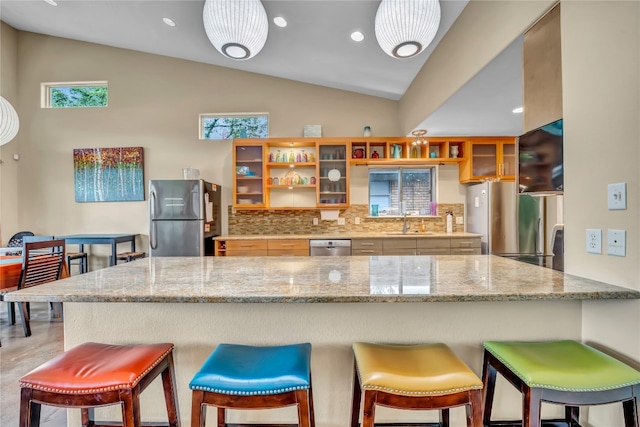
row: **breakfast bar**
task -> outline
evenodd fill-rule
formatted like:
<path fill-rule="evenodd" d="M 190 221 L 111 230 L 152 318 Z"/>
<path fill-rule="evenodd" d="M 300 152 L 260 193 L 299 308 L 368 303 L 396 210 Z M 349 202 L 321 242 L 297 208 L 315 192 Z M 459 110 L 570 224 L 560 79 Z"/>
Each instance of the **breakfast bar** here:
<path fill-rule="evenodd" d="M 343 427 L 349 423 L 353 366 L 351 344 L 356 341 L 387 343 L 446 342 L 478 375 L 481 370 L 483 340 L 512 340 L 581 339 L 582 300 L 623 306 L 640 297 L 640 292 L 491 255 L 437 256 L 259 257 L 146 258 L 6 295 L 8 301 L 42 301 L 65 302 L 64 332 L 66 349 L 88 341 L 119 344 L 171 342 L 176 345 L 175 358 L 180 415 L 183 425 L 189 425 L 191 398 L 189 381 L 218 343 L 269 345 L 305 342 L 312 343 L 313 396 L 318 427 Z M 229 415 L 229 423 L 264 421 L 283 423 L 295 421 L 295 409 L 289 408 L 268 411 L 243 411 Z M 497 387 L 493 418 L 519 418 L 521 398 L 513 389 Z M 141 398 L 144 419 L 166 419 L 161 386 L 153 383 Z M 436 412 L 406 411 L 399 415 L 403 421 L 437 420 Z M 451 410 L 452 426 L 465 425 L 464 408 Z M 99 409 L 102 418 L 118 420 L 119 412 L 113 409 Z M 378 410 L 376 416 L 381 423 L 390 418 L 391 410 Z M 69 411 L 69 424 L 77 423 L 80 415 Z M 543 407 L 543 411 L 555 412 L 558 407 Z"/>

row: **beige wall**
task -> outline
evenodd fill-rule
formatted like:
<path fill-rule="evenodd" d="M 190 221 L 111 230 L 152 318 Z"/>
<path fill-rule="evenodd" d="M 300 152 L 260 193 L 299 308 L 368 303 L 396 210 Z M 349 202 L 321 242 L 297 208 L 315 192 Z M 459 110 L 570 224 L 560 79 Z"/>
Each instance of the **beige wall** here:
<path fill-rule="evenodd" d="M 562 38 L 563 100 L 565 135 L 565 202 L 566 268 L 568 272 L 640 290 L 640 205 L 639 201 L 640 159 L 640 3 L 636 1 L 562 1 L 561 34 Z M 612 301 L 605 304 L 590 302 L 583 303 L 583 336 L 585 340 L 610 348 L 631 359 L 636 366 L 640 368 L 640 337 L 638 331 L 640 323 L 640 303 L 636 301 Z M 608 228 L 627 229 L 627 244 L 626 257 L 606 256 L 606 232 Z M 627 182 L 627 209 L 622 211 L 608 211 L 606 201 L 607 183 Z M 585 250 L 585 228 L 600 228 L 603 232 L 603 255 L 588 254 Z M 594 418 L 594 425 L 622 425 L 620 418 L 612 418 L 617 422 L 603 422 L 604 412 L 595 409 L 590 411 Z M 621 412 L 614 407 L 606 409 L 619 417 Z"/>
<path fill-rule="evenodd" d="M 56 234 L 90 232 L 134 232 L 142 234 L 141 247 L 147 248 L 148 202 L 78 203 L 74 201 L 72 152 L 73 148 L 133 146 L 144 146 L 145 180 L 181 178 L 182 167 L 199 168 L 202 178 L 224 185 L 224 202 L 230 203 L 231 141 L 198 141 L 198 113 L 268 112 L 270 116 L 270 137 L 301 136 L 305 124 L 322 124 L 324 136 L 359 136 L 365 124 L 369 124 L 376 135 L 399 135 L 398 102 L 394 101 L 187 61 L 18 31 L 19 112 L 23 123 L 20 146 L 19 192 L 20 226 L 38 233 Z M 40 104 L 40 82 L 83 81 L 107 80 L 109 84 L 109 108 L 57 109 L 41 109 Z"/>
<path fill-rule="evenodd" d="M 0 147 L 0 243 L 5 242 L 18 230 L 18 190 L 17 183 L 18 163 L 13 160 L 13 154 L 17 152 L 17 148 L 21 137 L 20 131 L 12 141 Z M 17 69 L 17 31 L 11 27 L 0 22 L 0 94 L 12 104 L 18 110 Z"/>
<path fill-rule="evenodd" d="M 460 16 L 434 51 L 411 85 L 400 102 L 400 113 L 402 133 L 407 134 L 441 105 L 519 36 L 554 4 L 556 0 L 514 1 L 471 0 Z"/>

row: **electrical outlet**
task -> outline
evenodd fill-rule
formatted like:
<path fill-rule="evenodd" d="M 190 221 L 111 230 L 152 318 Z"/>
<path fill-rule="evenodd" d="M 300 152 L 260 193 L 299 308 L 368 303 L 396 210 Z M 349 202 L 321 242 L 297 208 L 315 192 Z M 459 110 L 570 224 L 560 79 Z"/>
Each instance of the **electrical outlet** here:
<path fill-rule="evenodd" d="M 602 253 L 601 242 L 601 237 L 602 233 L 601 229 L 586 229 L 586 251 L 590 253 L 600 254 Z"/>
<path fill-rule="evenodd" d="M 318 218 L 313 218 L 313 225 L 318 225 Z"/>
<path fill-rule="evenodd" d="M 345 225 L 345 218 L 338 218 L 337 220 L 337 224 L 340 225 Z"/>
<path fill-rule="evenodd" d="M 456 223 L 457 225 L 461 225 L 464 224 L 464 218 L 462 216 L 458 216 L 457 218 L 456 216 Z"/>
<path fill-rule="evenodd" d="M 607 232 L 607 255 L 623 256 L 622 257 L 626 256 L 626 230 L 621 230 L 609 229 Z"/>
<path fill-rule="evenodd" d="M 355 225 L 359 225 L 360 223 L 360 217 L 355 217 L 354 219 L 354 223 Z"/>

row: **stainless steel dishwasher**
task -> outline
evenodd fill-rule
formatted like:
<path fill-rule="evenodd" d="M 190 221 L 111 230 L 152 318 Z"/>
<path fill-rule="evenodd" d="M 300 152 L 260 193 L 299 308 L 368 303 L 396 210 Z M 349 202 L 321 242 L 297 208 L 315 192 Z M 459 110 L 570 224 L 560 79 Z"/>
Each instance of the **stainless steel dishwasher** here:
<path fill-rule="evenodd" d="M 310 242 L 310 256 L 351 256 L 351 240 L 340 239 L 336 240 L 318 240 L 312 239 Z"/>

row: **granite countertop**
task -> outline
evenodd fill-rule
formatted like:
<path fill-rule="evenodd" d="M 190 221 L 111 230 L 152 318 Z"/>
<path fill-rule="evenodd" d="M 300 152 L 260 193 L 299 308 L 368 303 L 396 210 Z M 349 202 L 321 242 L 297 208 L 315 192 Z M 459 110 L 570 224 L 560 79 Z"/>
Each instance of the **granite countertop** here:
<path fill-rule="evenodd" d="M 151 257 L 75 276 L 58 281 L 6 294 L 5 301 L 114 302 L 182 302 L 205 303 L 372 303 L 562 300 L 635 299 L 640 298 L 640 292 L 492 255 L 437 256 L 266 257 Z"/>
<path fill-rule="evenodd" d="M 401 231 L 395 232 L 381 232 L 356 232 L 334 233 L 329 232 L 318 234 L 272 234 L 260 235 L 256 234 L 250 235 L 229 235 L 217 236 L 212 240 L 246 240 L 267 239 L 271 240 L 284 239 L 345 239 L 368 238 L 458 238 L 481 237 L 481 234 L 462 232 L 444 233 L 446 232 L 421 232 L 409 231 L 403 235 Z"/>

